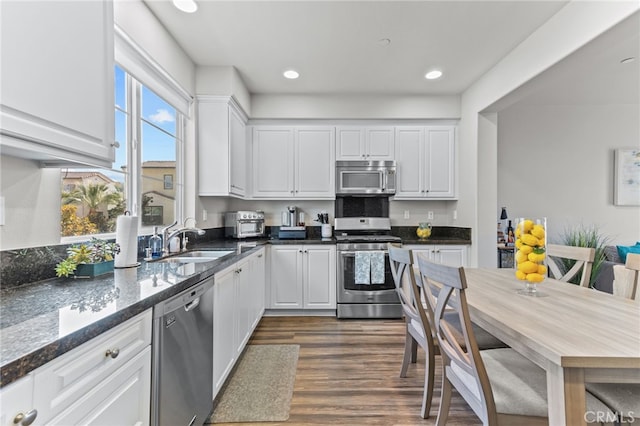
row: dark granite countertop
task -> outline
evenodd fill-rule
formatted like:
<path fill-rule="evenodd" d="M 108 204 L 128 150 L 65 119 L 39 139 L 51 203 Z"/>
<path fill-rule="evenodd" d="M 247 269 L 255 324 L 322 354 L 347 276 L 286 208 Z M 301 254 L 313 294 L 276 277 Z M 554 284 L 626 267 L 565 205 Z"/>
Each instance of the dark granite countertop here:
<path fill-rule="evenodd" d="M 237 252 L 211 262 L 179 264 L 143 261 L 138 268 L 117 269 L 111 273 L 91 279 L 52 279 L 0 290 L 0 387 L 5 386 L 48 362 L 144 311 L 226 268 L 252 253 L 261 245 L 335 244 L 335 238 L 322 239 L 318 233 L 310 232 L 305 239 L 286 239 L 270 238 L 239 240 L 216 240 L 198 244 L 191 249 L 232 250 Z M 471 244 L 471 233 L 470 228 L 434 227 L 430 239 L 420 240 L 416 238 L 415 227 L 394 227 L 392 234 L 402 237 L 404 244 Z"/>
<path fill-rule="evenodd" d="M 211 262 L 178 264 L 158 262 L 142 262 L 138 268 L 117 269 L 112 273 L 89 279 L 71 279 L 67 278 L 53 279 L 0 291 L 0 387 L 9 384 L 33 370 L 123 322 L 224 269 L 258 249 L 265 241 L 240 241 L 244 245 L 238 255 L 238 241 L 217 241 L 198 245 L 195 249 L 233 250 L 237 252 Z"/>

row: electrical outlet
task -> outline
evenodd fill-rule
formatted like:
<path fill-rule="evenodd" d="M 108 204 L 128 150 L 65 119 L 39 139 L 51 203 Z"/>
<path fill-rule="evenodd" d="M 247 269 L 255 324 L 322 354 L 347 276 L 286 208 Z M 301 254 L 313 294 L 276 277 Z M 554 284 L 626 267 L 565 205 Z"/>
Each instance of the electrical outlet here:
<path fill-rule="evenodd" d="M 457 213 L 457 210 L 454 210 L 453 213 L 453 220 L 457 220 L 457 215 L 458 217 Z"/>
<path fill-rule="evenodd" d="M 208 213 L 206 209 L 203 209 L 202 214 L 202 219 L 203 221 L 207 221 Z"/>
<path fill-rule="evenodd" d="M 410 212 L 409 210 L 405 210 L 404 213 L 404 219 L 410 219 Z"/>
<path fill-rule="evenodd" d="M 429 211 L 428 214 L 428 219 L 433 220 L 434 218 L 434 213 L 433 211 Z"/>

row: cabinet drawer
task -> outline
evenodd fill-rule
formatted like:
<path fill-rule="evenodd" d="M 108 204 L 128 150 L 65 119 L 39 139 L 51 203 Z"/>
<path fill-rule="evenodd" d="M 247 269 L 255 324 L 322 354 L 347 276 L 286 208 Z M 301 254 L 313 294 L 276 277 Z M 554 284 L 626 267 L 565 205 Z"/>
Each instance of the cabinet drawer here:
<path fill-rule="evenodd" d="M 140 352 L 151 343 L 152 312 L 149 310 L 135 317 L 74 349 L 34 371 L 34 406 L 38 407 L 39 419 L 46 421 L 56 415 L 82 397 Z M 107 352 L 119 351 L 115 358 Z"/>

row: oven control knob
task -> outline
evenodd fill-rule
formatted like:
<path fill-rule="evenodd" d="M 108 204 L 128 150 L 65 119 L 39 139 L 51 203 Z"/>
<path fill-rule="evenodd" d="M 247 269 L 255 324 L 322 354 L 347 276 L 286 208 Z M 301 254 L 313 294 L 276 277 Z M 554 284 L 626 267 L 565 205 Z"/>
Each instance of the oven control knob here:
<path fill-rule="evenodd" d="M 247 218 L 247 214 L 242 214 L 242 218 L 246 219 Z"/>

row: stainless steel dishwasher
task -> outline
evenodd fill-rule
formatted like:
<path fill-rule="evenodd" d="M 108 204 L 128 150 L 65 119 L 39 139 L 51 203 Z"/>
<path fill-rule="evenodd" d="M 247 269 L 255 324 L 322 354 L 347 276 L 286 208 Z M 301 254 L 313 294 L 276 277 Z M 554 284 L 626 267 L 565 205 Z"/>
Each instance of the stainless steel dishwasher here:
<path fill-rule="evenodd" d="M 151 417 L 152 425 L 163 426 L 175 426 L 202 425 L 212 409 L 213 385 L 213 278 L 210 278 L 159 304 L 154 307 L 153 340 L 152 410 Z"/>

